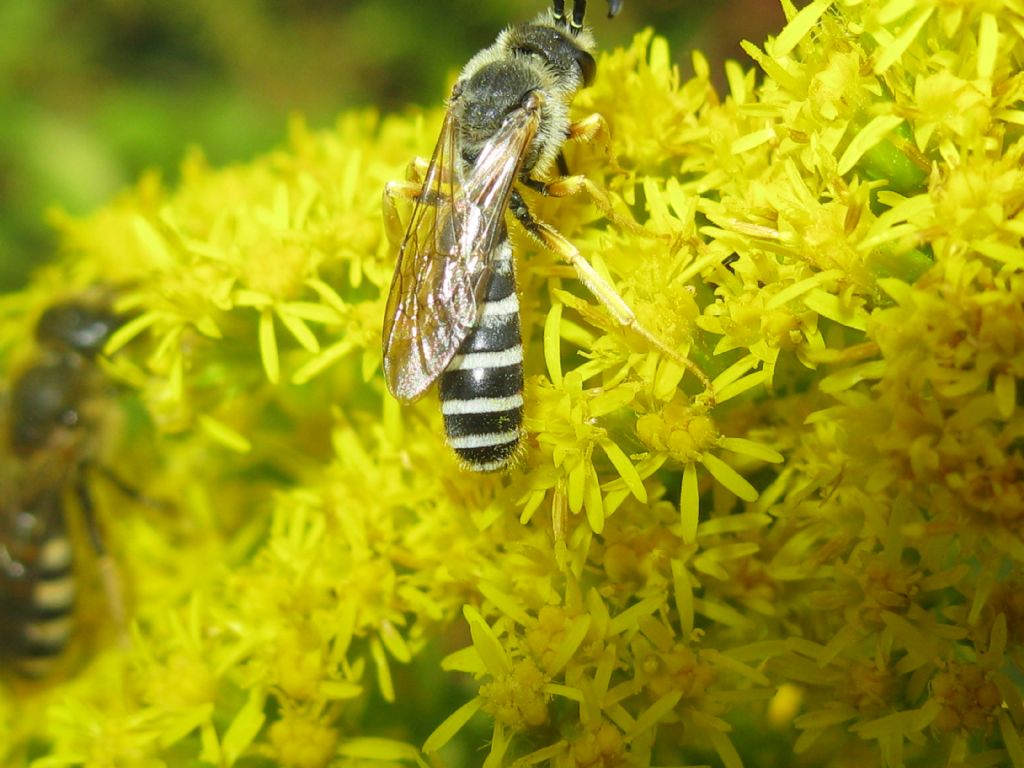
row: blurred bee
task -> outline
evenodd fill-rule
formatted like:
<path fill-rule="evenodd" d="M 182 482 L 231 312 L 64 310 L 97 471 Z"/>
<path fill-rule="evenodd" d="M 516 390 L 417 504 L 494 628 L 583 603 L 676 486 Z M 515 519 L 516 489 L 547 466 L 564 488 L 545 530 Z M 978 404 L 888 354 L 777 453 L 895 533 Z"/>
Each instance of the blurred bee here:
<path fill-rule="evenodd" d="M 573 123 L 568 112 L 576 93 L 592 82 L 596 72 L 594 37 L 583 25 L 586 0 L 575 1 L 570 19 L 566 17 L 564 0 L 556 0 L 552 7 L 531 22 L 506 28 L 494 44 L 469 60 L 453 88 L 437 145 L 421 182 L 391 182 L 384 191 L 384 214 L 389 233 L 397 240 L 396 196 L 412 197 L 416 204 L 404 235 L 387 303 L 383 331 L 383 365 L 388 388 L 399 401 L 415 401 L 438 379 L 447 440 L 469 471 L 499 471 L 516 459 L 523 420 L 523 358 L 513 259 L 504 213 L 509 210 L 530 235 L 574 266 L 581 280 L 621 325 L 632 327 L 674 360 L 681 357 L 645 329 L 615 290 L 560 233 L 532 215 L 517 185 L 555 197 L 573 194 L 588 183 L 582 176 L 569 176 L 561 152 L 565 140 L 590 140 L 607 128 L 599 114 Z M 622 0 L 610 0 L 609 16 L 618 11 Z M 556 166 L 560 177 L 545 183 Z"/>
<path fill-rule="evenodd" d="M 25 676 L 38 677 L 46 674 L 72 634 L 76 587 L 73 569 L 73 547 L 68 535 L 65 511 L 70 493 L 77 497 L 92 545 L 102 562 L 106 557 L 84 475 L 96 448 L 98 424 L 104 411 L 106 383 L 95 359 L 121 321 L 106 303 L 76 300 L 55 305 L 44 312 L 35 329 L 41 352 L 38 359 L 15 379 L 10 395 L 9 434 L 11 451 L 20 460 L 14 487 L 4 488 L 0 500 L 0 654 Z"/>

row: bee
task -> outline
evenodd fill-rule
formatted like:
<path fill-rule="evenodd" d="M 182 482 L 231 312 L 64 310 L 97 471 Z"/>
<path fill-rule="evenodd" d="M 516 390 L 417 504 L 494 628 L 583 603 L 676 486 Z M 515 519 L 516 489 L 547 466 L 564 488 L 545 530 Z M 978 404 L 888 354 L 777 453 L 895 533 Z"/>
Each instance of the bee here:
<path fill-rule="evenodd" d="M 76 592 L 72 543 L 67 532 L 66 507 L 70 493 L 77 498 L 92 545 L 101 561 L 107 557 L 84 476 L 95 450 L 107 384 L 95 360 L 110 336 L 122 323 L 105 302 L 74 300 L 52 306 L 41 315 L 35 330 L 40 356 L 13 381 L 8 418 L 10 449 L 16 458 L 18 474 L 12 487 L 4 488 L 0 502 L 0 652 L 25 677 L 45 676 L 72 634 Z"/>
<path fill-rule="evenodd" d="M 569 176 L 561 150 L 567 140 L 588 141 L 608 131 L 600 114 L 573 123 L 568 112 L 576 94 L 595 79 L 595 37 L 584 25 L 586 2 L 577 0 L 567 18 L 564 0 L 558 0 L 531 22 L 512 26 L 466 64 L 453 88 L 437 143 L 421 182 L 391 182 L 384 190 L 384 215 L 389 234 L 398 232 L 396 197 L 412 197 L 413 213 L 400 243 L 398 259 L 387 302 L 382 337 L 383 366 L 388 389 L 399 401 L 413 402 L 437 381 L 447 439 L 466 469 L 481 472 L 502 470 L 515 460 L 519 448 L 523 418 L 523 357 L 514 261 L 504 214 L 509 211 L 527 233 L 571 264 L 581 280 L 619 323 L 640 333 L 662 351 L 676 359 L 682 357 L 640 324 L 629 306 L 566 238 L 532 214 L 520 190 L 523 186 L 556 198 L 575 193 L 589 183 L 581 176 Z M 610 1 L 609 16 L 620 8 L 620 0 Z M 555 168 L 559 177 L 546 182 Z"/>

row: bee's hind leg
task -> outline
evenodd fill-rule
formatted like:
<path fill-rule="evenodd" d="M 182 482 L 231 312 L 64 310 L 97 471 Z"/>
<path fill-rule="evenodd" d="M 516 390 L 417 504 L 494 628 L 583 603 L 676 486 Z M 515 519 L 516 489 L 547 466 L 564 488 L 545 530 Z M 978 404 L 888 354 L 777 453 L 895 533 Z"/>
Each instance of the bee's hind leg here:
<path fill-rule="evenodd" d="M 715 401 L 714 389 L 709 378 L 696 364 L 672 348 L 640 322 L 633 311 L 611 283 L 600 274 L 568 239 L 552 227 L 534 217 L 518 190 L 513 190 L 509 207 L 513 214 L 531 236 L 547 248 L 573 266 L 580 280 L 620 325 L 628 327 L 641 335 L 656 349 L 691 372 L 703 384 L 709 405 L 713 405 Z"/>

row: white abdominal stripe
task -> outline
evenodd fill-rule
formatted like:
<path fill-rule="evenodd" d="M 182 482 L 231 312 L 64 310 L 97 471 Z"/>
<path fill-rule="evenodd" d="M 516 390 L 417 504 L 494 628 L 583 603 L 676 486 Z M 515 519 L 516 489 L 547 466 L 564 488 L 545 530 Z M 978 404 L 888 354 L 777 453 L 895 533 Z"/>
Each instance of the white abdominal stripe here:
<path fill-rule="evenodd" d="M 522 408 L 523 402 L 522 393 L 506 397 L 480 397 L 469 399 L 454 399 L 442 401 L 442 412 L 445 416 L 452 415 L 483 414 L 504 412 Z"/>
<path fill-rule="evenodd" d="M 518 314 L 519 308 L 518 298 L 514 291 L 503 298 L 496 300 L 489 300 L 484 303 L 481 313 L 481 319 L 492 318 L 501 318 L 513 314 Z"/>
<path fill-rule="evenodd" d="M 454 357 L 446 370 L 470 370 L 480 368 L 498 368 L 521 364 L 523 360 L 521 343 L 512 347 L 494 352 L 472 352 L 465 354 L 459 354 Z"/>
<path fill-rule="evenodd" d="M 493 471 L 505 467 L 514 456 L 519 443 L 523 416 L 523 360 L 519 316 L 519 306 L 511 260 L 511 249 L 503 242 L 481 309 L 479 321 L 467 336 L 440 379 L 440 395 L 447 439 L 468 469 L 476 471 Z"/>
<path fill-rule="evenodd" d="M 500 433 L 491 433 L 479 435 L 471 434 L 458 437 L 449 437 L 449 443 L 456 451 L 484 448 L 492 448 L 496 446 L 502 446 L 509 443 L 516 443 L 519 439 L 519 430 Z"/>
<path fill-rule="evenodd" d="M 51 660 L 64 650 L 73 629 L 73 613 L 76 596 L 76 583 L 73 567 L 72 549 L 66 536 L 60 534 L 49 539 L 41 546 L 38 558 L 35 563 L 36 573 L 30 589 L 23 600 L 10 603 L 4 608 L 10 612 L 10 630 L 13 636 L 1 639 L 0 644 L 9 646 L 15 653 L 14 662 L 22 674 L 32 677 L 45 675 L 49 670 Z"/>

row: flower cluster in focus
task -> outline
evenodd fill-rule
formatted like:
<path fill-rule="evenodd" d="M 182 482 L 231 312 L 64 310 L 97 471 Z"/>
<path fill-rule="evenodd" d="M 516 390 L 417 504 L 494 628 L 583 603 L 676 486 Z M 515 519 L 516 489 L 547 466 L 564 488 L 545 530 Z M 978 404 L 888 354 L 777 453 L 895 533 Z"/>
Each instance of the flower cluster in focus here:
<path fill-rule="evenodd" d="M 385 391 L 379 335 L 396 252 L 381 223 L 380 191 L 414 156 L 430 154 L 442 109 L 398 117 L 348 112 L 330 132 L 293 124 L 288 145 L 247 165 L 217 170 L 192 154 L 175 189 L 150 176 L 89 218 L 56 217 L 65 255 L 23 292 L 0 301 L 0 362 L 10 371 L 31 353 L 31 326 L 49 303 L 95 284 L 114 286 L 127 321 L 107 346 L 104 363 L 122 419 L 98 460 L 139 485 L 140 498 L 128 498 L 96 473 L 97 508 L 126 593 L 130 621 L 116 627 L 87 564 L 82 570 L 83 617 L 63 672 L 37 684 L 9 677 L 0 688 L 0 763 L 15 766 L 192 766 L 311 768 L 381 765 L 595 768 L 661 765 L 1024 765 L 1024 574 L 1024 11 L 1014 3 L 812 0 L 763 46 L 746 45 L 759 70 L 727 64 L 728 93 L 716 93 L 704 58 L 693 54 L 694 77 L 683 79 L 665 41 L 648 31 L 599 59 L 597 81 L 576 100 L 576 115 L 603 114 L 612 143 L 567 146 L 567 163 L 590 190 L 568 199 L 529 201 L 614 283 L 643 325 L 711 379 L 713 398 L 695 374 L 616 322 L 564 264 L 515 231 L 526 367 L 524 459 L 507 475 L 466 474 L 445 444 L 436 396 L 402 407 Z"/>

